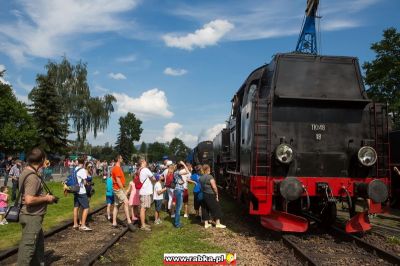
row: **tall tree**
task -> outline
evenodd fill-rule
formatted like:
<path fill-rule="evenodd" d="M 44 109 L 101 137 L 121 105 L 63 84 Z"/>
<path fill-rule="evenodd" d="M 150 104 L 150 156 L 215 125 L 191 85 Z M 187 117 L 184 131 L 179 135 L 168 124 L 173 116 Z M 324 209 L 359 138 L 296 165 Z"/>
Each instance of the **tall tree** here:
<path fill-rule="evenodd" d="M 60 106 L 62 105 L 62 100 L 48 77 L 44 75 L 38 75 L 36 80 L 37 86 L 29 93 L 29 99 L 33 102 L 32 107 L 32 112 L 37 125 L 37 130 L 39 137 L 40 146 L 47 152 L 55 152 L 64 153 L 68 143 L 67 137 L 69 132 L 68 129 L 68 122 Z"/>
<path fill-rule="evenodd" d="M 384 30 L 382 40 L 371 45 L 371 49 L 376 53 L 375 59 L 371 62 L 365 62 L 363 66 L 366 73 L 365 82 L 369 87 L 367 92 L 370 97 L 376 101 L 390 104 L 389 105 L 389 112 L 391 112 L 393 116 L 393 120 L 395 128 L 400 129 L 400 34 L 394 27 Z"/>
<path fill-rule="evenodd" d="M 190 148 L 186 146 L 182 140 L 178 138 L 174 138 L 169 144 L 169 157 L 177 161 L 184 160 L 185 160 L 190 150 Z"/>
<path fill-rule="evenodd" d="M 26 151 L 38 144 L 37 143 L 37 133 L 35 124 L 25 105 L 19 101 L 17 99 L 13 92 L 12 88 L 9 84 L 5 84 L 0 81 L 0 151 L 7 153 L 14 153 L 20 151 Z M 2 77 L 5 71 L 0 72 L 0 77 Z"/>
<path fill-rule="evenodd" d="M 148 161 L 151 162 L 161 161 L 163 156 L 167 154 L 168 154 L 168 147 L 166 144 L 157 142 L 155 142 L 148 145 L 147 153 Z"/>
<path fill-rule="evenodd" d="M 144 142 L 142 142 L 140 148 L 139 147 L 139 152 L 142 154 L 146 154 L 147 152 L 147 144 Z"/>
<path fill-rule="evenodd" d="M 72 65 L 64 56 L 63 59 L 60 63 L 50 61 L 46 66 L 48 76 L 51 82 L 63 100 L 61 107 L 64 113 L 65 117 L 72 120 L 72 126 L 77 134 L 77 139 L 82 146 L 89 131 L 93 131 L 94 137 L 97 137 L 97 133 L 107 128 L 109 121 L 110 115 L 114 110 L 113 104 L 116 100 L 114 96 L 108 94 L 102 97 L 91 97 L 89 86 L 87 82 L 87 64 L 80 61 L 77 65 Z"/>
<path fill-rule="evenodd" d="M 128 112 L 125 117 L 120 117 L 119 120 L 120 130 L 116 144 L 116 150 L 123 156 L 124 160 L 129 161 L 131 158 L 132 154 L 136 152 L 135 146 L 134 145 L 134 141 L 138 141 L 143 130 L 141 127 L 142 121 L 136 118 L 133 113 Z"/>

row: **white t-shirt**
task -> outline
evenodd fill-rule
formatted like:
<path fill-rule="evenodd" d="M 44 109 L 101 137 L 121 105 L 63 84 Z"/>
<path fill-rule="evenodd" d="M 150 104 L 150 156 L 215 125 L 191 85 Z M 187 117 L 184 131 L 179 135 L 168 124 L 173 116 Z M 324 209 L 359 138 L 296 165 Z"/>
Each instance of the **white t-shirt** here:
<path fill-rule="evenodd" d="M 80 185 L 80 189 L 78 193 L 79 194 L 86 194 L 86 189 L 84 185 L 84 180 L 88 179 L 87 178 L 87 173 L 86 169 L 82 168 L 78 170 L 77 174 L 77 178 L 78 182 Z M 79 167 L 76 167 L 75 170 L 76 171 Z"/>
<path fill-rule="evenodd" d="M 168 173 L 168 169 L 169 168 L 165 169 L 161 175 L 165 178 L 166 178 Z"/>
<path fill-rule="evenodd" d="M 182 170 L 180 170 L 179 173 L 181 175 L 184 182 L 183 187 L 185 188 L 183 189 L 188 189 L 188 180 L 191 176 L 191 175 L 190 171 L 188 174 L 183 174 L 181 173 L 186 173 L 186 170 L 184 169 Z"/>
<path fill-rule="evenodd" d="M 143 168 L 140 172 L 140 182 L 144 183 L 143 184 L 143 185 L 139 192 L 139 195 L 149 195 L 153 194 L 153 186 L 151 181 L 151 177 L 153 177 L 153 173 L 147 168 Z"/>
<path fill-rule="evenodd" d="M 158 191 L 162 190 L 162 188 L 161 182 L 159 182 L 159 181 L 154 185 L 154 189 L 153 200 L 163 200 L 163 194 L 162 192 L 159 196 L 157 192 Z"/>

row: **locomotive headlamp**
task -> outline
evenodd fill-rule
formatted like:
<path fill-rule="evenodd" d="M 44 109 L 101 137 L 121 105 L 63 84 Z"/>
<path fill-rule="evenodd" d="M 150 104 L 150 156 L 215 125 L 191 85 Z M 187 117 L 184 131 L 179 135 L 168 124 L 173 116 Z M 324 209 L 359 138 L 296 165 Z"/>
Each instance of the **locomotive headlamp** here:
<path fill-rule="evenodd" d="M 362 165 L 367 166 L 367 167 L 371 166 L 376 163 L 377 158 L 377 154 L 375 150 L 371 147 L 369 146 L 365 146 L 361 148 L 360 149 L 358 152 L 358 159 Z"/>
<path fill-rule="evenodd" d="M 293 160 L 294 154 L 293 150 L 291 146 L 287 144 L 281 144 L 276 148 L 275 153 L 276 157 L 280 163 L 288 164 Z"/>

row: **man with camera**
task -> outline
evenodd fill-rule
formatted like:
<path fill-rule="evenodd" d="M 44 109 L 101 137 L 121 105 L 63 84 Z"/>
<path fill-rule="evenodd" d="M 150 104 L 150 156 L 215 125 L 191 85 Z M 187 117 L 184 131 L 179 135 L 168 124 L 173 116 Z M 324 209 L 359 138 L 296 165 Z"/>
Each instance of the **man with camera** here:
<path fill-rule="evenodd" d="M 50 194 L 45 194 L 44 191 L 43 182 L 39 174 L 39 169 L 43 167 L 44 162 L 46 158 L 44 151 L 39 148 L 34 148 L 27 156 L 28 165 L 21 174 L 19 180 L 19 188 L 22 198 L 22 205 L 19 217 L 19 221 L 22 227 L 22 237 L 19 245 L 17 265 L 44 265 L 44 237 L 42 227 L 43 218 L 46 213 L 47 205 L 57 202 L 58 198 Z"/>

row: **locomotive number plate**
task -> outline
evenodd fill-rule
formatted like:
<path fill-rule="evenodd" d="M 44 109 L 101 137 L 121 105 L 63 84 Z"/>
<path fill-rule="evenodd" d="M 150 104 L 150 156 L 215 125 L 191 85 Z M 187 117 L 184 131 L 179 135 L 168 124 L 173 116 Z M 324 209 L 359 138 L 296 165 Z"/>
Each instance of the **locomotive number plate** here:
<path fill-rule="evenodd" d="M 311 124 L 311 127 L 312 131 L 325 131 L 326 127 L 325 124 Z"/>

